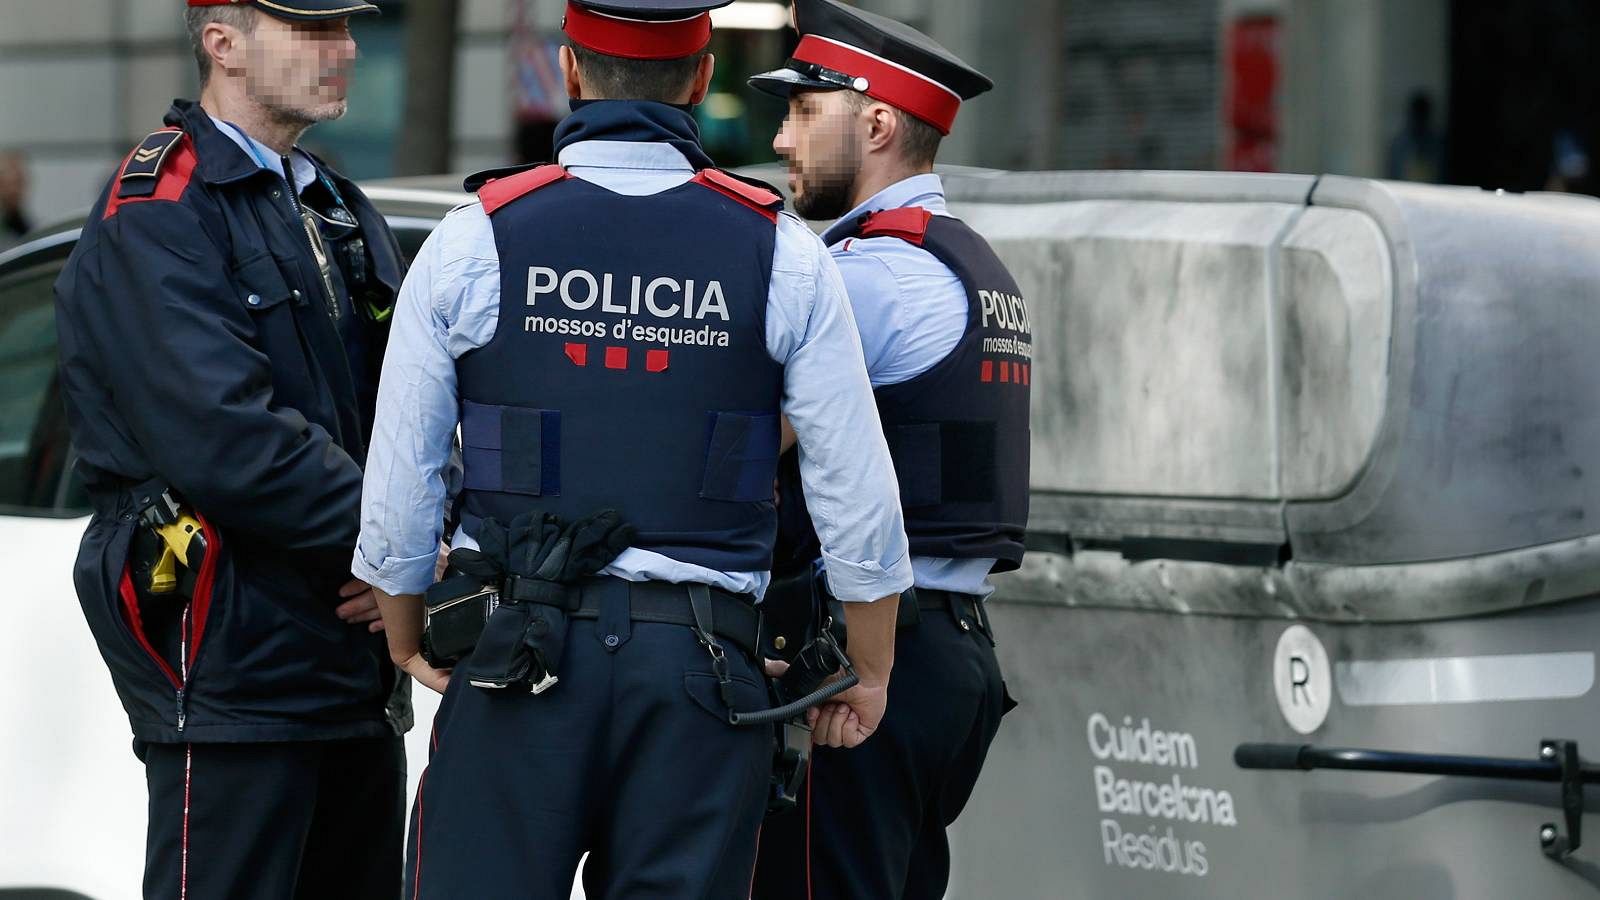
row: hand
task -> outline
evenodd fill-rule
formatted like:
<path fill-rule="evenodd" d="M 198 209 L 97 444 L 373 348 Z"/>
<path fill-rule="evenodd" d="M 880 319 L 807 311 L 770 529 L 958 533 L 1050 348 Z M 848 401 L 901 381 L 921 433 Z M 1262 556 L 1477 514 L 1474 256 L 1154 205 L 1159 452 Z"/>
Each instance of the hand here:
<path fill-rule="evenodd" d="M 434 580 L 436 583 L 442 580 L 448 567 L 448 560 L 451 549 L 448 544 L 441 542 L 438 554 L 434 576 Z"/>
<path fill-rule="evenodd" d="M 789 670 L 790 664 L 781 660 L 774 660 L 762 658 L 762 662 L 764 674 L 769 678 L 774 679 L 779 679 Z"/>
<path fill-rule="evenodd" d="M 359 579 L 352 579 L 339 589 L 339 595 L 344 601 L 334 610 L 339 618 L 348 624 L 367 623 L 368 633 L 376 633 L 384 630 L 384 624 L 378 606 L 376 597 L 369 584 Z"/>
<path fill-rule="evenodd" d="M 827 703 L 807 712 L 807 721 L 813 730 L 813 744 L 839 748 L 854 748 L 866 741 L 879 728 L 887 705 L 887 682 L 880 683 L 863 680 L 860 684 L 838 695 Z"/>
<path fill-rule="evenodd" d="M 421 595 L 390 595 L 380 588 L 373 588 L 378 605 L 386 623 L 386 640 L 393 663 L 423 685 L 442 694 L 449 682 L 450 671 L 433 669 L 421 655 L 421 640 L 423 635 L 425 615 Z"/>
<path fill-rule="evenodd" d="M 813 728 L 813 743 L 831 747 L 857 747 L 873 734 L 881 722 L 887 703 L 887 689 L 893 662 L 899 595 L 895 594 L 870 602 L 846 602 L 844 608 L 850 639 L 850 654 L 860 681 L 857 686 L 838 695 L 822 706 L 807 713 L 807 721 Z"/>
<path fill-rule="evenodd" d="M 452 671 L 433 669 L 418 652 L 404 659 L 396 659 L 395 664 L 402 670 L 413 677 L 420 684 L 440 694 L 445 693 Z"/>

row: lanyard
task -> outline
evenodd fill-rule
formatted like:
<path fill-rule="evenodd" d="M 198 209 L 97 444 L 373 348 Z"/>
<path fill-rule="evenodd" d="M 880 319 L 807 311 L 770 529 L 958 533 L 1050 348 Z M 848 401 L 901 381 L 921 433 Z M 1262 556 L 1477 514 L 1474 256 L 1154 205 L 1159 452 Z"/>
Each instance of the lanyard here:
<path fill-rule="evenodd" d="M 245 147 L 261 168 L 270 170 L 272 167 L 258 150 L 257 143 L 246 134 L 236 124 L 223 120 L 219 120 L 241 136 Z M 317 177 L 327 189 L 336 206 L 348 213 L 350 212 L 340 193 L 322 168 L 312 165 Z M 298 197 L 300 190 L 294 181 L 293 162 L 287 156 L 282 159 L 290 162 L 282 176 L 292 192 Z M 333 224 L 346 225 L 337 222 Z"/>

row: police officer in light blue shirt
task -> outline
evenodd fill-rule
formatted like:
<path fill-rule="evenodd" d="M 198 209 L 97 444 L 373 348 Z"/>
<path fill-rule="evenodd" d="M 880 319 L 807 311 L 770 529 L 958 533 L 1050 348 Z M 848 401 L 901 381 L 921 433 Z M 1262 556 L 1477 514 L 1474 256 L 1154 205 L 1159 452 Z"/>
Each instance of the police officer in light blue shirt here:
<path fill-rule="evenodd" d="M 747 892 L 772 759 L 770 730 L 731 727 L 713 678 L 714 660 L 689 626 L 693 598 L 710 596 L 718 630 L 747 620 L 767 586 L 775 519 L 772 489 L 782 413 L 799 436 L 806 490 L 834 594 L 846 602 L 851 655 L 863 683 L 813 714 L 817 743 L 850 748 L 870 737 L 883 715 L 899 593 L 913 577 L 892 470 L 844 287 L 822 243 L 769 190 L 716 170 L 700 148 L 689 104 L 704 98 L 712 70 L 706 0 L 582 0 L 567 7 L 562 65 L 574 109 L 555 134 L 559 165 L 496 173 L 478 189 L 480 201 L 450 213 L 423 246 L 402 290 L 383 371 L 354 571 L 376 587 L 394 659 L 425 684 L 445 692 L 408 842 L 408 897 L 567 897 L 577 860 L 586 850 L 585 888 L 592 897 L 735 897 Z M 432 583 L 449 455 L 459 422 L 465 463 L 458 549 L 496 522 L 526 511 L 577 517 L 611 506 L 639 528 L 636 540 L 582 588 L 581 608 L 573 607 L 554 686 L 537 695 L 490 690 L 430 668 L 419 656 L 420 593 Z M 736 699 L 746 707 L 766 705 L 753 638 L 721 633 Z"/>
<path fill-rule="evenodd" d="M 809 219 L 838 219 L 824 235 L 851 298 L 879 411 L 895 464 L 913 557 L 915 597 L 904 600 L 889 711 L 873 741 L 849 755 L 820 749 L 813 760 L 805 810 L 768 820 L 753 895 L 762 900 L 809 897 L 942 898 L 950 875 L 946 828 L 960 814 L 1008 706 L 984 604 L 991 572 L 1015 569 L 1022 557 L 1028 502 L 1028 427 L 1032 342 L 1026 307 L 1015 281 L 983 238 L 949 214 L 933 161 L 961 103 L 993 87 L 989 80 L 925 36 L 897 22 L 829 0 L 797 0 L 794 11 L 801 40 L 787 66 L 752 78 L 752 86 L 788 99 L 789 113 L 773 147 L 787 161 L 797 210 Z M 805 560 L 806 539 L 785 534 L 795 556 Z M 785 508 L 791 512 L 802 497 L 786 491 Z"/>

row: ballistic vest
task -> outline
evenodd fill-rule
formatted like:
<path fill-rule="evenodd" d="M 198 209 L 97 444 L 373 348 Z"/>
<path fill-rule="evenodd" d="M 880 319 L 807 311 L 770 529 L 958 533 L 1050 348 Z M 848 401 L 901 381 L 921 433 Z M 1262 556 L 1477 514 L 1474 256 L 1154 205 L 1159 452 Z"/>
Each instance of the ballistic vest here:
<path fill-rule="evenodd" d="M 463 529 L 491 516 L 506 524 L 522 512 L 552 512 L 567 521 L 613 507 L 639 530 L 634 547 L 718 571 L 761 571 L 769 568 L 776 524 L 772 494 L 779 443 L 783 370 L 767 352 L 765 321 L 781 197 L 716 170 L 707 168 L 680 186 L 649 196 L 626 196 L 569 175 L 558 166 L 544 166 L 492 181 L 478 191 L 493 228 L 502 274 L 497 332 L 489 343 L 460 357 L 458 364 L 465 488 L 459 501 Z"/>
<path fill-rule="evenodd" d="M 1015 281 L 984 238 L 956 218 L 935 215 L 920 207 L 904 207 L 863 216 L 850 238 L 894 237 L 927 250 L 958 277 L 968 297 L 968 325 L 956 347 L 931 369 L 907 381 L 877 388 L 874 396 L 896 471 L 911 553 L 916 556 L 964 559 L 997 558 L 994 571 L 1011 571 L 1020 565 L 1029 506 L 1030 406 L 1032 335 L 1026 304 Z"/>

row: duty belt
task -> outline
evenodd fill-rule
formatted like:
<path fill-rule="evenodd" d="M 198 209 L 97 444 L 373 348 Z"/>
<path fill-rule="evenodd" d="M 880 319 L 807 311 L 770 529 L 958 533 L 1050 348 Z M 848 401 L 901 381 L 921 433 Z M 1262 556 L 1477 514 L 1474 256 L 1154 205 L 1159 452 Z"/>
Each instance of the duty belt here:
<path fill-rule="evenodd" d="M 994 638 L 984 605 L 984 601 L 976 595 L 935 589 L 913 588 L 903 594 L 898 609 L 896 630 L 904 630 L 919 624 L 928 613 L 945 613 L 950 615 L 960 630 L 966 633 L 976 629 L 993 643 Z"/>
<path fill-rule="evenodd" d="M 628 589 L 629 617 L 632 621 L 696 627 L 696 620 L 691 603 L 689 585 L 653 581 L 633 582 L 605 577 L 584 579 L 578 583 L 579 590 L 570 592 L 564 602 L 552 603 L 549 593 L 537 589 L 534 580 L 513 576 L 507 580 L 507 602 L 534 602 L 561 607 L 574 619 L 598 619 L 601 615 L 607 582 L 621 581 Z M 731 643 L 752 657 L 756 655 L 760 616 L 751 596 L 708 587 L 714 620 L 713 635 Z"/>

